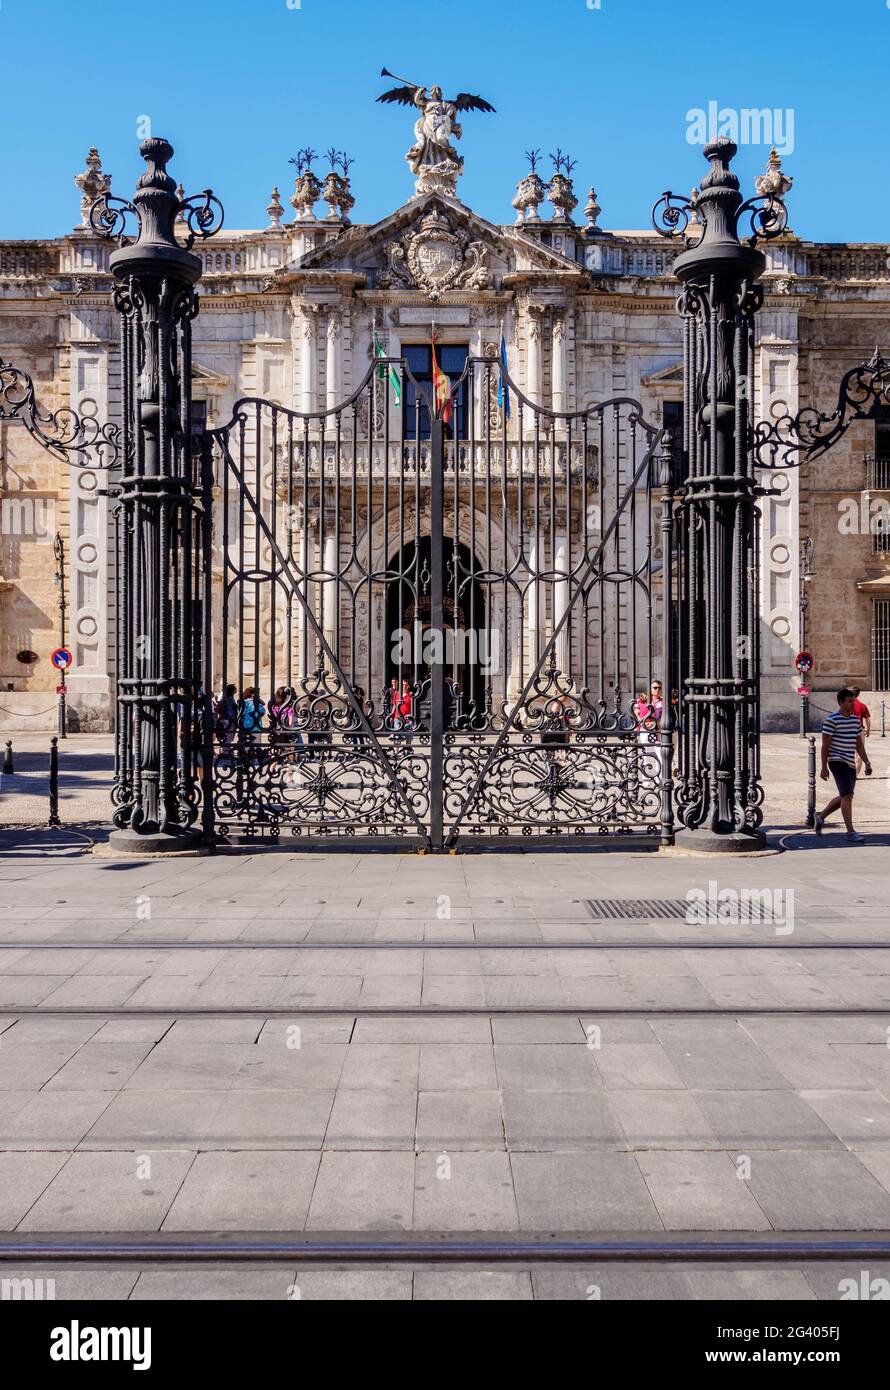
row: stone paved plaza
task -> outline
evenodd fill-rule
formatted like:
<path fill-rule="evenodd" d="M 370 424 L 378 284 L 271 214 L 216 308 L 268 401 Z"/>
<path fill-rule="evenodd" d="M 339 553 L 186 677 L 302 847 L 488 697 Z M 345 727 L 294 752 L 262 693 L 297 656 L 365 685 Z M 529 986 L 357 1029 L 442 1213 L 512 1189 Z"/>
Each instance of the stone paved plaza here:
<path fill-rule="evenodd" d="M 258 852 L 137 861 L 68 840 L 5 832 L 0 880 L 0 1225 L 5 1243 L 51 1237 L 253 1238 L 477 1240 L 744 1238 L 885 1236 L 890 1227 L 890 944 L 886 916 L 887 833 L 876 820 L 864 845 L 848 847 L 839 834 L 786 833 L 786 852 L 736 860 L 617 852 L 453 855 Z M 654 1257 L 647 1263 L 402 1262 L 195 1264 L 3 1265 L 3 1276 L 52 1273 L 59 1297 L 289 1297 L 322 1298 L 589 1298 L 593 1287 L 605 1298 L 837 1298 L 840 1279 L 859 1276 L 864 1261 L 679 1263 Z M 776 921 L 697 922 L 651 914 L 624 921 L 590 901 L 650 898 L 680 904 L 707 885 L 772 893 Z M 890 1273 L 871 1258 L 871 1278 Z"/>

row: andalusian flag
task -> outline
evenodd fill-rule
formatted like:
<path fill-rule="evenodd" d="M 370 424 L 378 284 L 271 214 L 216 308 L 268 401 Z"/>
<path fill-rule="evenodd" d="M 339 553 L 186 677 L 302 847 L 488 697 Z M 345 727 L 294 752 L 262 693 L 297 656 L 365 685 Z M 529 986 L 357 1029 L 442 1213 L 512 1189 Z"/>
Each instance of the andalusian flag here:
<path fill-rule="evenodd" d="M 433 396 L 436 416 L 446 424 L 450 422 L 452 410 L 451 385 L 449 377 L 439 367 L 436 355 L 435 338 L 434 333 L 431 338 L 432 350 L 432 362 Z"/>
<path fill-rule="evenodd" d="M 388 379 L 393 392 L 395 404 L 401 406 L 401 382 L 397 368 L 393 363 L 388 364 L 388 373 L 387 365 L 384 361 L 378 369 L 378 376 L 380 380 Z M 379 358 L 386 358 L 386 353 L 375 329 L 374 336 L 374 348 L 375 356 Z"/>
<path fill-rule="evenodd" d="M 503 409 L 506 420 L 510 419 L 510 403 L 509 390 L 506 378 L 508 371 L 505 339 L 502 332 L 500 347 L 500 364 L 497 397 L 498 408 Z"/>

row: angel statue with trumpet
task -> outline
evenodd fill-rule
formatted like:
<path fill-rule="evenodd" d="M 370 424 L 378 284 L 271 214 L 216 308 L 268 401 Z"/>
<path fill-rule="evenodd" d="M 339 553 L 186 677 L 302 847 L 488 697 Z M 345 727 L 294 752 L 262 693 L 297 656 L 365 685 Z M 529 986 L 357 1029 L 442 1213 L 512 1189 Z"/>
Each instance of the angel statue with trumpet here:
<path fill-rule="evenodd" d="M 453 195 L 464 161 L 450 141 L 461 138 L 462 130 L 456 119 L 457 113 L 466 110 L 494 111 L 494 107 L 480 97 L 461 92 L 451 101 L 444 99 L 441 86 L 433 85 L 427 96 L 427 88 L 410 82 L 383 68 L 380 75 L 392 78 L 402 84 L 381 94 L 376 100 L 385 103 L 397 103 L 419 108 L 420 115 L 414 126 L 415 143 L 405 156 L 417 181 L 417 194 L 440 190 Z"/>

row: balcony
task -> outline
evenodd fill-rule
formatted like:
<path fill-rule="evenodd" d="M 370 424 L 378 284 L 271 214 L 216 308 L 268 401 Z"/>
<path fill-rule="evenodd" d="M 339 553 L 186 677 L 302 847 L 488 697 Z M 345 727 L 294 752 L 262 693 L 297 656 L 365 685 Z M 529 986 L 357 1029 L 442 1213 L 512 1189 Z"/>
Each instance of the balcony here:
<path fill-rule="evenodd" d="M 865 488 L 869 491 L 890 491 L 890 456 L 876 455 L 866 455 L 865 460 L 866 475 Z"/>

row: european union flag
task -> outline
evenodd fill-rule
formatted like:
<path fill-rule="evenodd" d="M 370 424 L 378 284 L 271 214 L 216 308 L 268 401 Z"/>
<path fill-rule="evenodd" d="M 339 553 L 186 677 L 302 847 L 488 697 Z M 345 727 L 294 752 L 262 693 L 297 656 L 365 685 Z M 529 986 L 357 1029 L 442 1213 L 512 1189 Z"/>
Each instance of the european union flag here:
<path fill-rule="evenodd" d="M 498 408 L 503 409 L 505 419 L 510 419 L 510 399 L 507 381 L 507 374 L 508 370 L 505 339 L 502 332 L 500 347 L 500 366 L 497 397 Z"/>

